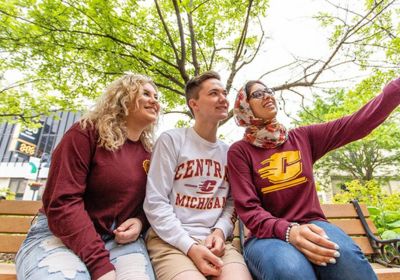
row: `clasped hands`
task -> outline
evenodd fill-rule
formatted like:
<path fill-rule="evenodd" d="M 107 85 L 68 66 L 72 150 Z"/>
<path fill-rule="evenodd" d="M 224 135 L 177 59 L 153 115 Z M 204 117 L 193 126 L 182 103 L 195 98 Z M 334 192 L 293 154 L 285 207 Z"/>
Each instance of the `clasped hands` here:
<path fill-rule="evenodd" d="M 115 241 L 120 244 L 126 244 L 137 240 L 139 236 L 142 229 L 142 222 L 137 218 L 129 218 L 114 230 L 113 232 L 115 235 Z M 101 276 L 98 280 L 115 280 L 116 278 L 116 274 L 115 270 L 112 270 Z"/>
<path fill-rule="evenodd" d="M 215 229 L 205 240 L 204 245 L 200 244 L 193 244 L 190 248 L 187 254 L 194 263 L 201 273 L 205 276 L 218 276 L 221 274 L 223 263 L 220 257 L 224 255 L 225 249 L 225 240 L 224 233 L 219 229 Z"/>
<path fill-rule="evenodd" d="M 304 225 L 293 226 L 290 230 L 289 238 L 289 242 L 305 255 L 308 260 L 314 264 L 322 266 L 327 266 L 328 263 L 332 264 L 336 264 L 336 258 L 340 257 L 339 247 L 335 242 L 330 241 L 324 230 L 316 225 L 312 224 L 302 224 Z"/>

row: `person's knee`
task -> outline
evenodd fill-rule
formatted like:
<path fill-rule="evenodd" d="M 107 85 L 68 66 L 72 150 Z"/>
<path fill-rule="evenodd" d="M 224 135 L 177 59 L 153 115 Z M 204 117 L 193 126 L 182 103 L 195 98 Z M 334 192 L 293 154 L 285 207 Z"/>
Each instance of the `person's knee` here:
<path fill-rule="evenodd" d="M 65 246 L 57 237 L 49 237 L 40 242 L 37 246 L 27 248 L 27 250 L 21 252 L 16 262 L 17 274 L 17 279 L 90 279 L 90 275 L 86 267 L 78 256 L 77 256 L 68 249 Z"/>
<path fill-rule="evenodd" d="M 276 259 L 272 262 L 270 266 L 275 270 L 275 275 L 279 275 L 279 279 L 301 279 L 303 278 L 298 278 L 299 274 L 306 273 L 312 273 L 312 268 L 307 259 L 299 252 L 298 254 L 286 254 L 285 258 Z"/>
<path fill-rule="evenodd" d="M 269 253 L 265 252 L 259 252 L 250 256 L 246 254 L 246 261 L 251 272 L 255 275 L 259 275 L 261 279 L 315 279 L 313 268 L 305 256 L 295 249 L 286 247 L 281 248 L 277 248 Z"/>
<path fill-rule="evenodd" d="M 133 253 L 117 257 L 114 265 L 116 269 L 117 278 L 122 280 L 125 279 L 142 279 L 151 280 L 155 278 L 149 273 L 151 270 L 151 265 L 143 254 L 139 253 Z"/>

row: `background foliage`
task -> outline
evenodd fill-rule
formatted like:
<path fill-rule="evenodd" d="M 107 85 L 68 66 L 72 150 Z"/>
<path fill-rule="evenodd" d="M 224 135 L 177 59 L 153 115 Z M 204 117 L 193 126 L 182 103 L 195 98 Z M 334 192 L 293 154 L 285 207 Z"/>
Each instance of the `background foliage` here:
<path fill-rule="evenodd" d="M 9 0 L 0 2 L 0 116 L 2 120 L 28 122 L 42 114 L 48 114 L 55 110 L 77 110 L 85 107 L 85 100 L 93 100 L 109 82 L 126 71 L 145 73 L 154 78 L 161 91 L 166 113 L 182 113 L 184 117 L 179 125 L 185 125 L 189 115 L 182 96 L 184 84 L 190 77 L 211 68 L 224 73 L 228 93 L 235 84 L 243 84 L 239 74 L 261 56 L 260 50 L 269 42 L 268 27 L 263 24 L 263 19 L 268 16 L 269 0 L 168 0 L 163 1 L 117 0 Z M 364 0 L 361 5 L 350 5 L 345 2 L 327 2 L 334 12 L 321 11 L 316 17 L 326 29 L 331 50 L 324 56 L 299 57 L 293 54 L 293 61 L 272 69 L 266 63 L 259 76 L 263 78 L 278 72 L 288 76 L 279 83 L 270 85 L 281 94 L 284 111 L 286 93 L 305 97 L 304 88 L 315 88 L 333 81 L 351 77 L 331 77 L 332 72 L 347 65 L 351 65 L 370 71 L 375 68 L 387 70 L 399 68 L 399 28 L 397 19 L 399 15 L 399 1 L 376 1 Z M 17 69 L 22 75 L 20 79 L 12 84 L 5 80 L 3 73 Z"/>
<path fill-rule="evenodd" d="M 334 198 L 334 202 L 339 203 L 347 203 L 356 198 L 359 202 L 367 205 L 372 219 L 380 234 L 383 239 L 389 239 L 400 238 L 400 211 L 399 207 L 400 203 L 400 193 L 392 194 L 388 194 L 382 190 L 382 188 L 377 181 L 373 180 L 362 183 L 357 180 L 353 180 L 353 181 L 346 183 L 346 190 L 344 190 L 340 193 L 336 194 Z"/>

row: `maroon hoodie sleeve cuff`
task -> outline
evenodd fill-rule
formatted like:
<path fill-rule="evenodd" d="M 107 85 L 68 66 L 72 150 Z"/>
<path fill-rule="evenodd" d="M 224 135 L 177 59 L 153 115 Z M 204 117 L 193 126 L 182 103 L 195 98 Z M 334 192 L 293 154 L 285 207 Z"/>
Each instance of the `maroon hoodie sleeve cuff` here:
<path fill-rule="evenodd" d="M 91 275 L 91 279 L 94 280 L 98 279 L 99 278 L 105 274 L 115 269 L 114 267 L 109 261 L 107 262 L 100 260 L 96 263 L 96 266 L 94 267 L 89 268 L 90 273 Z"/>
<path fill-rule="evenodd" d="M 286 221 L 287 220 L 279 219 L 281 220 L 277 220 L 274 226 L 274 235 L 278 238 L 284 241 L 286 241 L 286 232 L 289 226 L 290 226 L 290 222 Z"/>

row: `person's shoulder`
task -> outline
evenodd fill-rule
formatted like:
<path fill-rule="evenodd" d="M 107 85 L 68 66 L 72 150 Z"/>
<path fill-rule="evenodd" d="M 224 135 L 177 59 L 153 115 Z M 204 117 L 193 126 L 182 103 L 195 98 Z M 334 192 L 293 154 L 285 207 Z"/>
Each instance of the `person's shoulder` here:
<path fill-rule="evenodd" d="M 176 139 L 183 138 L 186 134 L 187 128 L 176 128 L 174 129 L 167 130 L 163 132 L 162 132 L 158 138 L 158 140 L 162 140 L 167 138 L 168 139 Z"/>
<path fill-rule="evenodd" d="M 230 145 L 229 149 L 230 153 L 231 151 L 246 150 L 250 148 L 251 148 L 252 145 L 246 141 L 242 140 L 239 140 Z"/>
<path fill-rule="evenodd" d="M 246 146 L 249 144 L 246 140 L 245 142 L 242 138 L 242 140 L 239 140 L 231 144 L 230 147 L 231 148 L 241 147 Z"/>
<path fill-rule="evenodd" d="M 180 135 L 184 135 L 186 132 L 188 128 L 173 128 L 175 129 L 170 129 L 165 131 L 160 134 L 160 138 L 163 135 L 176 136 Z"/>
<path fill-rule="evenodd" d="M 175 128 L 177 129 L 173 129 L 167 130 L 161 133 L 157 139 L 156 143 L 160 143 L 158 144 L 164 143 L 164 145 L 168 144 L 174 144 L 181 145 L 185 138 L 187 129 L 185 128 Z"/>
<path fill-rule="evenodd" d="M 65 139 L 70 139 L 74 140 L 83 139 L 90 139 L 94 141 L 96 140 L 98 134 L 94 124 L 86 124 L 84 127 L 80 121 L 77 121 L 66 131 L 63 137 Z"/>
<path fill-rule="evenodd" d="M 218 139 L 216 143 L 220 146 L 225 148 L 229 148 L 229 145 L 225 142 L 222 140 Z"/>

